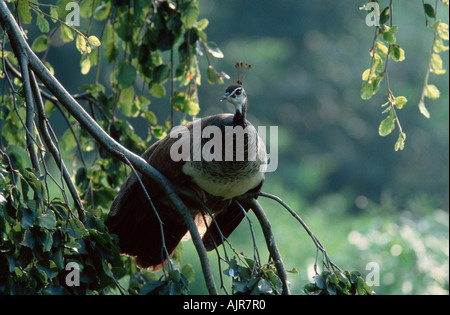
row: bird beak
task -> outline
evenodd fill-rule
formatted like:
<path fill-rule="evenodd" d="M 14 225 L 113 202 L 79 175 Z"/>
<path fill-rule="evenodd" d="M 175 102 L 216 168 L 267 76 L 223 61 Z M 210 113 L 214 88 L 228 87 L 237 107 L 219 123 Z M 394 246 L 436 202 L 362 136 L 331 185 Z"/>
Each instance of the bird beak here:
<path fill-rule="evenodd" d="M 229 91 L 228 93 L 227 91 L 221 99 L 220 98 L 221 103 L 222 101 L 227 99 L 230 95 Z"/>

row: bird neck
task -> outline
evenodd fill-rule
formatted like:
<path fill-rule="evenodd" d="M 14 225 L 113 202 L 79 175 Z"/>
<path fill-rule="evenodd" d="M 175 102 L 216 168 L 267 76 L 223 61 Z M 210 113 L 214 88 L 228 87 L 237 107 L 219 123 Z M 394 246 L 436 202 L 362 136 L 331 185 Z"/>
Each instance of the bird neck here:
<path fill-rule="evenodd" d="M 247 101 L 245 101 L 242 105 L 242 106 L 236 108 L 236 111 L 233 118 L 233 125 L 234 127 L 239 125 L 241 126 L 245 126 L 246 116 L 247 105 Z"/>

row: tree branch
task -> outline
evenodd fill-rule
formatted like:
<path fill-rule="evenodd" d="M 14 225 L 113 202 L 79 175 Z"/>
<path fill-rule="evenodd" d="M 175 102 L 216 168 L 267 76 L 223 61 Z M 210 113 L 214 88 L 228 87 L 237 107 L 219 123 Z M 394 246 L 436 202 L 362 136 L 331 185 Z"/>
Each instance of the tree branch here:
<path fill-rule="evenodd" d="M 250 206 L 254 212 L 259 221 L 262 228 L 263 232 L 269 252 L 274 261 L 277 271 L 283 286 L 283 295 L 289 295 L 290 293 L 287 281 L 287 275 L 280 255 L 272 232 L 270 223 L 267 218 L 262 208 L 258 202 L 253 198 L 248 199 Z"/>
<path fill-rule="evenodd" d="M 23 81 L 22 79 L 24 93 L 25 97 L 26 107 L 26 124 L 27 128 L 26 137 L 27 146 L 32 164 L 32 165 L 36 172 L 40 173 L 39 161 L 37 155 L 35 148 L 33 139 L 34 127 L 34 110 L 32 92 L 30 84 L 29 72 L 28 67 L 28 58 L 22 51 L 18 57 L 21 70 Z"/>
<path fill-rule="evenodd" d="M 48 121 L 45 112 L 44 107 L 37 83 L 34 73 L 30 71 L 31 86 L 35 101 L 38 112 L 39 128 L 43 137 L 44 141 L 46 145 L 53 157 L 56 163 L 62 174 L 71 194 L 78 212 L 79 219 L 84 223 L 85 217 L 85 211 L 83 207 L 82 203 L 77 190 L 74 184 L 62 158 L 61 152 L 55 145 L 50 135 L 47 127 Z"/>

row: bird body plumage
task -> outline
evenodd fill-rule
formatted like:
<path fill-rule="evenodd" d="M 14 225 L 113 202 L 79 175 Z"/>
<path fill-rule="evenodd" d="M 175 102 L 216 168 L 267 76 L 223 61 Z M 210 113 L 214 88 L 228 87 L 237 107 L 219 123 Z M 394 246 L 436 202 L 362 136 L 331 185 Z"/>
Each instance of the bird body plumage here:
<path fill-rule="evenodd" d="M 264 167 L 267 162 L 265 146 L 255 129 L 245 118 L 247 101 L 244 88 L 240 84 L 230 86 L 223 97 L 235 106 L 236 110 L 235 114 L 220 114 L 196 120 L 186 125 L 184 130 L 189 133 L 189 155 L 179 161 L 171 157 L 171 148 L 181 137 L 168 136 L 154 143 L 141 157 L 170 180 L 179 196 L 198 223 L 199 230 L 203 230 L 204 234 L 202 240 L 207 250 L 212 250 L 221 244 L 239 224 L 245 216 L 243 210 L 232 200 L 241 198 L 241 205 L 247 212 L 250 208 L 241 197 L 246 194 L 254 194 L 260 190 L 264 181 Z M 120 252 L 135 257 L 138 266 L 159 270 L 168 258 L 165 252 L 171 256 L 179 243 L 189 231 L 182 217 L 173 206 L 160 187 L 154 184 L 151 179 L 139 175 L 150 199 L 145 194 L 141 184 L 132 172 L 127 178 L 113 202 L 106 223 L 111 233 L 118 235 Z M 195 146 L 194 129 L 199 127 L 202 132 L 212 126 L 217 127 L 222 136 L 218 139 L 202 135 L 200 149 L 204 148 L 214 140 L 216 145 L 222 144 L 223 151 L 218 150 L 218 146 L 207 147 L 216 152 L 209 152 L 215 159 L 207 160 L 203 157 L 199 160 L 193 159 L 193 151 L 198 150 Z M 239 159 L 236 153 L 239 141 L 242 141 L 245 155 Z M 238 126 L 246 132 L 237 132 L 226 138 L 227 132 L 233 131 Z M 214 222 L 206 217 L 213 215 Z"/>

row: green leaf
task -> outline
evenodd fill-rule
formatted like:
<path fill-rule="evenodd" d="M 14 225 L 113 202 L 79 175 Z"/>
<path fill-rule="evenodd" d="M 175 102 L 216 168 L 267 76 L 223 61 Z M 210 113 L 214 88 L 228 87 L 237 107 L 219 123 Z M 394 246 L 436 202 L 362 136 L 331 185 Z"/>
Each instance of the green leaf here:
<path fill-rule="evenodd" d="M 40 35 L 33 41 L 32 48 L 36 53 L 39 53 L 44 51 L 48 48 L 49 42 L 48 36 L 46 35 Z"/>
<path fill-rule="evenodd" d="M 149 293 L 158 292 L 156 291 L 166 283 L 162 281 L 161 281 L 150 281 L 152 282 L 148 282 L 143 285 L 140 291 L 140 295 L 151 294 Z"/>
<path fill-rule="evenodd" d="M 92 8 L 94 0 L 83 0 L 82 2 L 81 0 L 81 5 L 79 7 L 81 17 L 86 18 L 87 18 L 91 16 Z"/>
<path fill-rule="evenodd" d="M 144 111 L 143 111 L 141 115 L 152 124 L 155 125 L 157 124 L 157 118 L 155 114 L 151 111 L 146 110 Z"/>
<path fill-rule="evenodd" d="M 382 136 L 386 136 L 388 135 L 394 130 L 395 126 L 395 119 L 393 111 L 391 110 L 388 116 L 380 123 L 379 130 L 379 135 Z"/>
<path fill-rule="evenodd" d="M 346 290 L 352 289 L 351 288 L 351 283 L 349 279 L 345 274 L 340 273 L 337 275 L 340 282 L 341 283 L 344 285 Z"/>
<path fill-rule="evenodd" d="M 379 40 L 377 40 L 376 45 L 378 55 L 384 60 L 386 59 L 387 55 L 389 49 L 388 48 L 383 41 Z"/>
<path fill-rule="evenodd" d="M 156 126 L 152 128 L 152 132 L 155 136 L 156 138 L 160 139 L 166 136 L 167 133 L 166 132 L 161 126 Z"/>
<path fill-rule="evenodd" d="M 294 274 L 299 274 L 299 271 L 294 267 L 293 266 L 292 270 L 285 270 L 288 272 Z"/>
<path fill-rule="evenodd" d="M 58 19 L 58 13 L 57 8 L 52 6 L 51 8 L 50 6 L 50 14 L 52 22 L 56 23 Z"/>
<path fill-rule="evenodd" d="M 103 38 L 104 46 L 104 53 L 107 58 L 108 62 L 110 63 L 114 61 L 118 55 L 119 51 L 115 39 L 116 35 L 112 25 L 106 25 Z"/>
<path fill-rule="evenodd" d="M 56 4 L 58 8 L 57 7 L 57 11 L 59 18 L 63 20 L 71 11 L 70 10 L 66 10 L 66 7 L 68 3 L 73 2 L 73 0 L 58 0 L 57 4 Z"/>
<path fill-rule="evenodd" d="M 96 47 L 99 47 L 101 44 L 100 40 L 95 36 L 91 35 L 93 36 L 89 36 L 88 39 L 89 44 Z"/>
<path fill-rule="evenodd" d="M 325 289 L 327 284 L 326 283 L 326 278 L 324 276 L 320 275 L 317 275 L 313 277 L 315 285 L 320 289 Z"/>
<path fill-rule="evenodd" d="M 363 81 L 367 81 L 369 80 L 369 76 L 371 73 L 372 71 L 372 75 L 373 75 L 373 71 L 372 70 L 371 72 L 371 68 L 369 68 L 365 70 L 362 75 L 362 79 Z"/>
<path fill-rule="evenodd" d="M 161 84 L 165 83 L 168 79 L 170 74 L 170 68 L 166 65 L 163 64 L 158 66 L 153 70 L 152 77 L 152 78 L 155 83 L 159 83 Z"/>
<path fill-rule="evenodd" d="M 33 190 L 35 192 L 41 197 L 43 198 L 44 191 L 42 190 L 44 189 L 43 182 L 39 179 L 38 179 L 34 173 L 25 169 L 23 171 L 22 169 L 22 174 L 23 178 L 26 182 Z M 33 205 L 28 206 L 32 207 L 36 204 L 31 204 Z M 36 209 L 34 207 L 32 210 Z"/>
<path fill-rule="evenodd" d="M 438 26 L 437 24 L 437 29 L 439 37 L 443 40 L 449 40 L 449 25 L 446 23 L 440 22 L 440 20 Z"/>
<path fill-rule="evenodd" d="M 361 98 L 365 100 L 369 100 L 373 95 L 373 88 L 372 84 L 371 84 L 367 82 L 363 82 L 361 90 Z"/>
<path fill-rule="evenodd" d="M 36 225 L 41 226 L 39 227 L 45 228 L 49 230 L 54 230 L 56 227 L 56 219 L 55 215 L 52 210 L 47 210 L 47 213 L 37 218 Z"/>
<path fill-rule="evenodd" d="M 269 294 L 273 293 L 273 290 L 271 285 L 270 282 L 264 279 L 261 279 L 258 283 L 257 287 L 259 292 L 262 294 Z"/>
<path fill-rule="evenodd" d="M 232 288 L 235 292 L 242 293 L 246 293 L 248 290 L 248 285 L 247 287 L 248 281 L 240 281 L 235 278 L 232 282 Z"/>
<path fill-rule="evenodd" d="M 229 268 L 224 270 L 223 273 L 228 276 L 233 277 L 237 277 L 238 275 L 238 271 L 239 267 L 237 263 L 235 258 L 231 259 L 231 260 L 229 264 Z"/>
<path fill-rule="evenodd" d="M 108 263 L 107 261 L 103 260 L 102 261 L 102 265 L 104 273 L 104 274 L 113 279 L 114 279 L 114 276 L 111 270 L 111 268 Z"/>
<path fill-rule="evenodd" d="M 142 95 L 141 95 L 134 100 L 139 104 L 139 107 L 143 110 L 147 110 L 149 104 L 151 103 L 149 99 L 146 97 Z"/>
<path fill-rule="evenodd" d="M 446 73 L 446 70 L 444 69 L 437 70 L 431 69 L 431 72 L 437 75 L 442 75 Z"/>
<path fill-rule="evenodd" d="M 85 75 L 90 71 L 91 66 L 91 62 L 88 54 L 85 54 L 81 56 L 80 67 L 81 65 L 81 72 L 84 76 Z"/>
<path fill-rule="evenodd" d="M 26 229 L 32 226 L 33 226 L 35 220 L 37 215 L 35 211 L 31 210 L 31 207 L 27 208 L 22 208 L 22 214 L 20 222 L 22 229 Z"/>
<path fill-rule="evenodd" d="M 60 25 L 61 33 L 61 37 L 62 39 L 65 43 L 70 42 L 74 40 L 74 31 L 69 27 L 63 24 Z"/>
<path fill-rule="evenodd" d="M 195 23 L 194 27 L 198 30 L 201 31 L 205 29 L 208 25 L 209 23 L 208 19 L 205 18 Z"/>
<path fill-rule="evenodd" d="M 356 288 L 358 295 L 366 295 L 366 292 L 364 286 L 364 281 L 362 277 L 357 277 L 355 282 Z"/>
<path fill-rule="evenodd" d="M 37 14 L 37 23 L 38 27 L 42 33 L 46 33 L 49 32 L 49 24 L 47 20 L 46 20 L 44 16 L 39 14 L 38 16 Z"/>
<path fill-rule="evenodd" d="M 196 116 L 200 110 L 199 105 L 197 102 L 192 101 L 188 101 L 186 105 L 185 109 L 188 114 L 192 116 Z"/>
<path fill-rule="evenodd" d="M 152 95 L 159 98 L 163 97 L 166 95 L 166 91 L 163 85 L 156 83 L 152 83 L 149 90 Z"/>
<path fill-rule="evenodd" d="M 46 274 L 48 278 L 52 278 L 57 276 L 58 272 L 58 269 L 56 265 L 52 260 L 46 260 L 40 260 L 36 265 L 38 269 L 42 271 Z"/>
<path fill-rule="evenodd" d="M 98 61 L 98 51 L 96 48 L 94 51 L 93 49 L 89 55 L 89 57 L 91 64 L 91 66 L 96 66 Z"/>
<path fill-rule="evenodd" d="M 69 218 L 65 223 L 65 224 L 60 228 L 62 232 L 66 232 L 71 236 L 76 239 L 81 238 L 87 235 L 88 233 L 87 229 L 85 227 L 82 222 L 75 218 Z"/>
<path fill-rule="evenodd" d="M 185 112 L 185 107 L 187 100 L 187 94 L 184 92 L 175 92 L 172 100 L 174 108 L 179 111 L 184 112 Z"/>
<path fill-rule="evenodd" d="M 431 99 L 438 99 L 440 96 L 440 92 L 438 88 L 434 85 L 433 85 L 430 84 L 425 87 L 425 96 Z"/>
<path fill-rule="evenodd" d="M 94 13 L 94 18 L 101 21 L 105 20 L 108 16 L 111 9 L 111 3 L 109 2 L 105 3 L 102 3 L 99 7 L 98 6 Z"/>
<path fill-rule="evenodd" d="M 187 264 L 183 266 L 181 271 L 184 276 L 191 282 L 195 280 L 195 276 L 194 271 L 192 265 L 188 264 Z"/>
<path fill-rule="evenodd" d="M 430 118 L 430 114 L 426 107 L 424 102 L 422 100 L 418 105 L 420 113 L 427 118 Z"/>
<path fill-rule="evenodd" d="M 388 6 L 381 12 L 379 22 L 381 26 L 389 21 L 390 13 L 390 7 Z"/>
<path fill-rule="evenodd" d="M 192 3 L 190 3 L 187 7 L 182 13 L 181 16 L 181 20 L 186 27 L 189 28 L 193 27 L 194 25 L 197 21 L 199 15 L 199 11 L 196 5 Z"/>
<path fill-rule="evenodd" d="M 117 76 L 117 80 L 118 82 L 123 88 L 127 88 L 131 86 L 131 85 L 134 81 L 136 77 L 136 69 L 131 65 L 127 63 L 120 63 L 119 68 Z"/>
<path fill-rule="evenodd" d="M 35 238 L 30 229 L 26 229 L 24 235 L 23 240 L 21 243 L 21 245 L 31 248 L 34 248 L 35 242 L 36 241 Z"/>
<path fill-rule="evenodd" d="M 121 109 L 124 115 L 128 117 L 133 116 L 134 112 L 132 108 L 134 101 L 135 93 L 134 88 L 135 87 L 131 86 L 127 88 L 122 90 L 120 94 L 119 101 L 119 106 Z"/>
<path fill-rule="evenodd" d="M 48 252 L 51 250 L 53 242 L 53 237 L 52 239 L 53 232 L 48 231 L 44 231 L 44 237 L 43 235 L 41 243 L 43 252 Z"/>
<path fill-rule="evenodd" d="M 395 105 L 398 109 L 401 109 L 407 102 L 407 98 L 403 96 L 398 96 L 400 97 L 396 97 L 394 101 Z"/>
<path fill-rule="evenodd" d="M 397 44 L 393 44 L 392 43 L 391 48 L 389 55 L 391 56 L 394 61 L 399 62 L 403 61 L 405 58 L 405 53 L 403 49 Z"/>
<path fill-rule="evenodd" d="M 216 73 L 214 69 L 211 65 L 209 65 L 207 71 L 207 80 L 210 84 L 214 84 L 216 79 Z"/>
<path fill-rule="evenodd" d="M 117 46 L 114 42 L 109 42 L 105 47 L 105 56 L 106 56 L 109 63 L 113 62 L 117 57 L 119 53 L 119 50 Z"/>
<path fill-rule="evenodd" d="M 181 275 L 180 271 L 176 269 L 173 269 L 169 271 L 169 275 L 170 279 L 176 283 L 179 283 L 181 279 Z"/>
<path fill-rule="evenodd" d="M 80 35 L 78 35 L 76 39 L 76 47 L 79 51 L 81 54 L 90 53 L 91 51 L 91 47 L 89 46 L 87 41 L 86 38 Z"/>
<path fill-rule="evenodd" d="M 26 24 L 30 24 L 32 21 L 32 19 L 31 10 L 27 0 L 18 0 L 17 5 L 17 9 L 19 13 L 22 23 Z"/>
<path fill-rule="evenodd" d="M 381 33 L 381 37 L 387 42 L 392 44 L 396 42 L 396 39 L 394 34 L 397 33 L 398 29 L 399 28 L 395 25 L 390 28 L 388 26 L 384 25 L 383 27 L 383 31 Z"/>
<path fill-rule="evenodd" d="M 311 283 L 309 283 L 305 285 L 303 291 L 304 289 L 304 292 L 308 295 L 317 294 L 315 293 L 318 289 L 315 284 Z"/>
<path fill-rule="evenodd" d="M 394 147 L 395 151 L 402 150 L 404 149 L 405 142 L 406 138 L 406 134 L 402 132 L 403 133 L 400 133 L 398 138 L 397 142 L 396 142 Z"/>
<path fill-rule="evenodd" d="M 436 73 L 436 71 L 440 74 L 442 73 L 439 71 L 443 70 L 443 62 L 441 58 L 438 54 L 434 53 L 433 53 L 430 60 L 433 72 L 434 73 Z"/>
<path fill-rule="evenodd" d="M 206 49 L 213 57 L 218 58 L 224 58 L 224 56 L 223 52 L 219 49 L 217 44 L 213 42 L 208 42 L 206 46 Z"/>
<path fill-rule="evenodd" d="M 431 18 L 435 18 L 436 16 L 434 8 L 429 4 L 424 4 L 424 8 L 426 15 L 430 17 Z"/>

